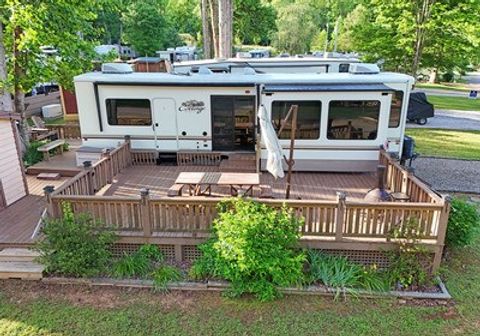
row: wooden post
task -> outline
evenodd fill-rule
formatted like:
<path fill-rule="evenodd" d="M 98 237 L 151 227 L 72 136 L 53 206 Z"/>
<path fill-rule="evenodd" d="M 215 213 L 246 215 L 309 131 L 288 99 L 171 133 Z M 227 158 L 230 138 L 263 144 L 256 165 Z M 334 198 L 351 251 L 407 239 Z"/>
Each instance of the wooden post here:
<path fill-rule="evenodd" d="M 86 174 L 87 180 L 87 191 L 88 195 L 93 195 L 95 194 L 94 177 L 93 169 L 91 161 L 84 161 L 83 164 L 85 170 L 87 170 L 87 176 Z"/>
<path fill-rule="evenodd" d="M 48 185 L 43 188 L 45 198 L 47 205 L 46 210 L 47 208 L 47 213 L 49 217 L 54 218 L 57 216 L 56 209 L 54 209 L 52 198 L 51 198 L 54 191 L 55 187 L 51 185 Z"/>
<path fill-rule="evenodd" d="M 106 162 L 106 171 L 105 171 L 107 183 L 110 184 L 113 182 L 113 169 L 110 154 L 110 149 L 108 148 L 106 148 L 102 150 L 102 157 L 107 159 Z"/>
<path fill-rule="evenodd" d="M 126 157 L 124 157 L 125 163 L 125 167 L 128 167 L 132 165 L 131 148 L 131 139 L 130 135 L 125 135 L 124 140 L 125 138 L 126 145 L 127 143 Z"/>
<path fill-rule="evenodd" d="M 335 236 L 335 241 L 339 241 L 343 240 L 343 235 L 344 225 L 346 214 L 346 193 L 344 192 L 337 192 L 337 203 L 338 201 L 337 209 L 336 224 L 335 231 L 336 229 Z"/>
<path fill-rule="evenodd" d="M 294 152 L 295 139 L 297 124 L 297 119 L 298 105 L 292 105 L 291 109 L 292 115 L 292 125 L 291 130 L 290 145 L 289 158 L 287 162 L 288 168 L 286 186 L 286 199 L 289 199 L 290 197 L 291 182 L 292 170 L 294 163 L 294 158 L 293 160 Z"/>
<path fill-rule="evenodd" d="M 445 238 L 447 229 L 449 214 L 451 206 L 451 202 L 452 198 L 447 194 L 444 198 L 444 206 L 440 215 L 439 222 L 437 237 L 437 246 L 432 267 L 432 272 L 436 272 L 440 266 L 442 258 L 444 245 L 445 245 Z"/>
<path fill-rule="evenodd" d="M 143 229 L 144 237 L 151 237 L 152 233 L 151 220 L 150 210 L 150 206 L 149 189 L 143 187 L 140 191 L 141 198 L 140 205 L 140 216 L 141 224 Z"/>

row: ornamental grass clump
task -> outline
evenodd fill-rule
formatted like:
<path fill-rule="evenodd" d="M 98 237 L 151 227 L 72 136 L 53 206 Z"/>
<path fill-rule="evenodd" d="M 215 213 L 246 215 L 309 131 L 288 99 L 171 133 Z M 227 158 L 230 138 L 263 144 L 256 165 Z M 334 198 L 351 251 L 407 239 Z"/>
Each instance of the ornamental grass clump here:
<path fill-rule="evenodd" d="M 204 255 L 194 263 L 190 272 L 190 276 L 196 279 L 214 278 L 228 280 L 231 285 L 226 294 L 232 297 L 237 297 L 245 293 L 252 293 L 261 301 L 271 300 L 279 296 L 277 288 L 301 284 L 303 280 L 303 265 L 306 259 L 305 253 L 297 249 L 300 236 L 299 227 L 303 225 L 303 220 L 294 215 L 293 211 L 285 206 L 280 209 L 276 209 L 254 201 L 238 198 L 222 202 L 218 206 L 218 217 L 213 224 L 213 238 L 199 247 Z"/>

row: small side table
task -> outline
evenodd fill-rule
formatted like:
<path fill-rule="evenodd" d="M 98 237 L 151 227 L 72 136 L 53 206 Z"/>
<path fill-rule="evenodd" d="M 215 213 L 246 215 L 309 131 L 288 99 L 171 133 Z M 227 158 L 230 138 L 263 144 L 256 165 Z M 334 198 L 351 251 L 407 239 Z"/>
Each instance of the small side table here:
<path fill-rule="evenodd" d="M 390 194 L 390 195 L 393 201 L 402 202 L 406 202 L 410 200 L 410 196 L 404 193 L 400 192 L 394 192 Z"/>

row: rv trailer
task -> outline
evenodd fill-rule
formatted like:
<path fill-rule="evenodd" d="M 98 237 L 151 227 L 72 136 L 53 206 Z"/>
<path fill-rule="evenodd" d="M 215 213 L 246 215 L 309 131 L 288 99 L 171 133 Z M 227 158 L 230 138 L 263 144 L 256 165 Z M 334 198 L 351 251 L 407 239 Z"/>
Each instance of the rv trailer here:
<path fill-rule="evenodd" d="M 134 73 L 124 64 L 104 64 L 102 72 L 89 73 L 74 77 L 83 145 L 98 148 L 110 148 L 116 146 L 128 134 L 131 138 L 131 148 L 156 151 L 158 155 L 183 151 L 198 151 L 227 153 L 240 152 L 256 153 L 263 168 L 268 155 L 262 143 L 256 114 L 260 105 L 264 106 L 276 130 L 280 130 L 280 125 L 292 105 L 298 105 L 298 116 L 294 154 L 295 164 L 294 169 L 300 171 L 371 171 L 376 168 L 380 146 L 400 156 L 404 134 L 409 94 L 415 79 L 407 75 L 394 73 L 380 73 L 376 65 L 356 64 L 346 73 L 298 74 L 260 74 L 247 71 L 243 74 L 225 74 L 213 73 L 204 67 L 198 74 L 184 75 L 165 73 Z M 291 128 L 288 122 L 279 137 L 284 153 L 288 154 Z"/>
<path fill-rule="evenodd" d="M 207 68 L 213 72 L 220 73 L 235 73 L 242 74 L 245 68 L 249 68 L 258 73 L 328 73 L 349 72 L 350 64 L 356 64 L 360 62 L 358 58 L 323 58 L 322 57 L 292 57 L 284 58 L 280 57 L 274 58 L 239 58 L 202 60 L 185 62 L 179 62 L 174 64 L 174 71 L 182 74 L 197 73 L 200 68 Z"/>

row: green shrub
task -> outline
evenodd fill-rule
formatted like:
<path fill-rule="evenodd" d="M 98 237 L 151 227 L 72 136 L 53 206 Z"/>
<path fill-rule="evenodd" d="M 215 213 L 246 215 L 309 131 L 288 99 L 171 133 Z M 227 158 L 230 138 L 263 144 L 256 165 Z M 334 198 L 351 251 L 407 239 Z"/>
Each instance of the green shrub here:
<path fill-rule="evenodd" d="M 303 219 L 296 218 L 291 209 L 284 207 L 280 209 L 274 209 L 264 204 L 239 198 L 221 202 L 218 207 L 218 217 L 213 224 L 213 238 L 200 247 L 204 255 L 193 265 L 190 275 L 197 278 L 214 277 L 230 281 L 231 285 L 226 294 L 232 296 L 238 296 L 244 293 L 253 293 L 260 301 L 271 300 L 279 295 L 276 286 L 287 286 L 295 284 L 300 284 L 303 280 L 303 264 L 305 260 L 305 253 L 295 250 L 300 236 L 298 228 L 303 224 Z"/>
<path fill-rule="evenodd" d="M 427 270 L 429 266 L 427 263 L 428 257 L 428 252 L 424 247 L 419 244 L 422 237 L 420 225 L 416 218 L 410 218 L 402 227 L 394 229 L 390 235 L 392 240 L 396 241 L 398 248 L 388 252 L 390 263 L 387 274 L 389 282 L 393 287 L 407 288 L 413 286 L 421 286 L 429 284 L 431 278 Z"/>
<path fill-rule="evenodd" d="M 94 276 L 104 272 L 111 259 L 110 247 L 116 239 L 114 234 L 108 231 L 103 231 L 99 222 L 92 219 L 91 215 L 85 214 L 74 215 L 70 203 L 63 203 L 63 217 L 60 219 L 49 219 L 45 221 L 43 229 L 43 238 L 37 243 L 36 247 L 40 254 L 39 261 L 45 265 L 47 272 L 79 277 L 88 276 Z"/>
<path fill-rule="evenodd" d="M 27 167 L 35 164 L 43 160 L 43 154 L 37 150 L 40 146 L 44 145 L 48 141 L 32 141 L 28 147 L 27 147 L 23 157 L 24 162 Z"/>
<path fill-rule="evenodd" d="M 149 244 L 144 244 L 135 253 L 131 254 L 124 253 L 124 256 L 113 264 L 113 276 L 120 278 L 128 278 L 137 277 L 144 278 L 151 275 L 158 263 L 160 263 L 164 261 L 163 255 L 157 246 Z"/>
<path fill-rule="evenodd" d="M 476 207 L 465 200 L 460 198 L 454 198 L 451 204 L 451 208 L 448 222 L 446 238 L 446 244 L 449 246 L 456 246 L 460 247 L 468 245 L 472 243 L 475 236 L 475 233 L 478 229 L 480 225 L 480 216 Z"/>
<path fill-rule="evenodd" d="M 346 257 L 338 256 L 330 256 L 314 250 L 308 250 L 308 265 L 309 270 L 307 278 L 310 283 L 321 283 L 327 286 L 332 287 L 337 289 L 336 294 L 336 299 L 342 290 L 347 289 L 351 291 L 356 288 L 366 289 L 372 291 L 383 291 L 387 289 L 387 284 L 382 274 L 377 271 L 376 267 L 366 267 L 349 261 Z"/>
<path fill-rule="evenodd" d="M 158 268 L 152 273 L 154 288 L 156 290 L 164 291 L 167 290 L 167 286 L 168 282 L 173 281 L 178 281 L 182 279 L 182 275 L 179 269 L 173 266 L 167 265 L 163 265 Z"/>

